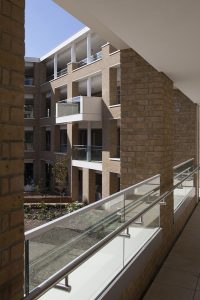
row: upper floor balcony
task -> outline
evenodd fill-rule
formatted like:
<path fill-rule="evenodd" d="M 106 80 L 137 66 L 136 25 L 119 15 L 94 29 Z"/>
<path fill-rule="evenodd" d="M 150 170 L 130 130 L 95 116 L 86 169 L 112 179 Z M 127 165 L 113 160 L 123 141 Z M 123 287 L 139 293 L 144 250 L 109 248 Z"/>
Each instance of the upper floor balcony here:
<path fill-rule="evenodd" d="M 73 160 L 79 160 L 91 162 L 101 162 L 102 160 L 102 146 L 90 146 L 90 147 L 86 145 L 74 145 L 73 148 L 73 157 L 72 155 Z"/>
<path fill-rule="evenodd" d="M 24 85 L 27 86 L 33 86 L 34 84 L 34 78 L 26 75 L 24 77 Z"/>
<path fill-rule="evenodd" d="M 80 96 L 60 101 L 56 104 L 56 124 L 69 123 L 67 122 L 89 121 L 101 121 L 101 100 L 103 100 L 99 97 L 95 97 Z"/>
<path fill-rule="evenodd" d="M 92 55 L 91 55 L 89 59 L 87 57 L 84 59 L 83 59 L 76 64 L 78 65 L 76 66 L 81 67 L 88 64 L 100 59 L 102 59 L 102 52 L 100 51 L 96 53 Z"/>

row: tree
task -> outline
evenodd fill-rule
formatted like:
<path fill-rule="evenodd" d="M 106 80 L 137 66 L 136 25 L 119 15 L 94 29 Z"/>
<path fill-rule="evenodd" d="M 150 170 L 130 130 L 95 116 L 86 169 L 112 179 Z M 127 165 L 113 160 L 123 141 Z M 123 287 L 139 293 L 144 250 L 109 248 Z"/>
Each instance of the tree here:
<path fill-rule="evenodd" d="M 58 190 L 58 191 L 60 195 L 60 204 L 61 202 L 61 196 L 68 193 L 69 190 L 68 185 L 68 167 L 67 169 L 68 161 L 68 156 L 59 156 L 61 157 L 56 157 L 56 160 L 52 168 L 52 172 L 54 177 L 55 189 Z"/>

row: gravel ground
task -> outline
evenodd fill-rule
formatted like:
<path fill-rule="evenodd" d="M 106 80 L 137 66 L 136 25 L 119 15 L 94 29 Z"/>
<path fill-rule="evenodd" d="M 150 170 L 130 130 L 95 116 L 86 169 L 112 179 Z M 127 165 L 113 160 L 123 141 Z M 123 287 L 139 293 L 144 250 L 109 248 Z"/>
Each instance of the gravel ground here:
<path fill-rule="evenodd" d="M 48 222 L 44 220 L 36 220 L 38 219 L 33 220 L 29 219 L 25 219 L 24 221 L 25 227 L 25 231 L 27 231 L 39 226 L 44 224 Z"/>

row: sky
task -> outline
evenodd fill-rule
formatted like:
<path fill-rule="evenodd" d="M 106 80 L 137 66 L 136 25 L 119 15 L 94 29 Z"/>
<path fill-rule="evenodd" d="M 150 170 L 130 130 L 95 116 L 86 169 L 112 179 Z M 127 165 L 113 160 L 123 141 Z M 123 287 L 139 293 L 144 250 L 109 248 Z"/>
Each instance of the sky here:
<path fill-rule="evenodd" d="M 75 18 L 68 13 L 51 0 L 26 0 L 25 19 L 25 57 L 40 57 L 48 52 L 57 46 L 75 33 L 82 29 L 85 25 Z"/>

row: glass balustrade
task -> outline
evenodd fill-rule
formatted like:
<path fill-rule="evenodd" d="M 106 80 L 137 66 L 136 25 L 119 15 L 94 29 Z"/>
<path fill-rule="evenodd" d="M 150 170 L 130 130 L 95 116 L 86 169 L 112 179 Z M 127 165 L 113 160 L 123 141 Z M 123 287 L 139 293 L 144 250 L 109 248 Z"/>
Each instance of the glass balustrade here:
<path fill-rule="evenodd" d="M 176 211 L 181 205 L 186 200 L 192 195 L 194 196 L 195 190 L 195 175 L 187 176 L 193 171 L 194 167 L 194 159 L 191 159 L 186 162 L 181 164 L 174 168 L 174 183 L 173 181 L 174 186 L 177 185 L 177 186 L 174 191 L 174 211 Z"/>
<path fill-rule="evenodd" d="M 67 73 L 67 68 L 66 68 L 59 70 L 57 73 L 57 77 L 59 77 L 67 74 L 68 72 Z"/>
<path fill-rule="evenodd" d="M 33 151 L 33 143 L 28 142 L 24 142 L 24 150 L 27 151 Z"/>
<path fill-rule="evenodd" d="M 24 118 L 27 118 L 25 119 L 30 118 L 34 118 L 34 109 L 33 105 L 30 105 L 26 104 L 28 105 L 24 105 Z"/>
<path fill-rule="evenodd" d="M 89 147 L 86 145 L 74 145 L 73 148 L 73 159 L 75 160 L 92 161 L 102 161 L 102 146 L 93 146 Z"/>
<path fill-rule="evenodd" d="M 28 254 L 29 258 L 26 262 L 26 267 L 28 263 L 29 283 L 29 289 L 31 290 L 35 288 L 48 278 L 103 239 L 121 227 L 126 221 L 130 219 L 152 203 L 149 199 L 149 194 L 151 194 L 152 201 L 156 200 L 159 195 L 159 176 L 148 181 L 144 183 L 139 187 L 137 186 L 118 193 L 103 201 L 101 200 L 90 207 L 86 207 L 63 218 L 50 222 L 45 229 L 39 230 L 35 230 L 35 233 L 29 237 L 26 237 L 28 250 Z M 111 256 L 111 260 L 109 264 L 113 267 L 109 271 L 106 278 L 102 279 L 106 282 L 123 267 L 123 263 L 129 259 L 131 250 L 127 251 L 125 260 L 125 251 L 121 257 L 121 262 L 115 263 L 119 249 L 112 253 L 113 245 L 109 245 L 110 249 L 104 249 L 105 252 L 109 251 Z M 142 225 L 137 222 L 131 225 L 131 231 L 137 232 L 139 227 L 141 231 L 141 226 L 145 228 L 158 228 L 158 210 L 152 210 L 151 214 L 146 217 Z M 122 236 L 118 236 L 113 243 L 117 245 L 121 244 L 124 238 L 122 233 Z M 135 239 L 135 233 L 133 233 L 132 238 Z M 145 239 L 141 240 L 143 244 Z M 102 268 L 103 271 L 101 264 L 98 265 Z"/>
<path fill-rule="evenodd" d="M 57 116 L 59 117 L 68 116 L 76 114 L 80 114 L 80 96 L 69 99 L 68 99 L 60 101 L 57 104 Z"/>
<path fill-rule="evenodd" d="M 100 296 L 105 289 L 127 265 L 149 242 L 160 230 L 160 205 L 165 205 L 165 201 L 168 201 L 168 196 L 174 194 L 176 203 L 176 196 L 181 196 L 183 199 L 191 194 L 191 188 L 195 195 L 194 185 L 194 177 L 199 168 L 196 168 L 180 181 L 177 185 L 167 192 L 160 196 L 160 175 L 155 176 L 92 204 L 84 207 L 79 210 L 50 222 L 26 233 L 25 238 L 25 284 L 26 296 L 30 293 L 35 296 L 39 295 L 45 290 L 52 286 L 52 282 L 57 282 L 66 277 L 72 288 L 70 292 L 66 294 L 68 299 L 73 300 L 80 299 L 80 293 L 83 300 L 95 299 Z M 184 195 L 177 192 L 183 185 Z"/>
<path fill-rule="evenodd" d="M 30 86 L 34 85 L 34 81 L 33 77 L 31 77 L 25 76 L 24 79 L 24 85 L 28 85 L 26 86 L 32 85 Z"/>
<path fill-rule="evenodd" d="M 90 63 L 100 59 L 102 59 L 102 53 L 101 51 L 96 53 L 92 55 L 91 54 Z M 88 64 L 88 58 L 85 58 L 83 59 L 77 63 L 79 68 L 80 67 L 81 67 Z"/>

